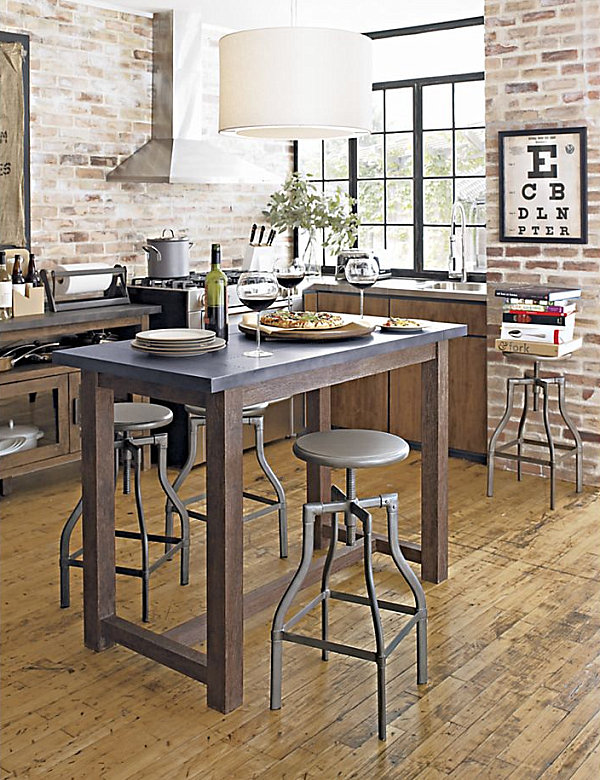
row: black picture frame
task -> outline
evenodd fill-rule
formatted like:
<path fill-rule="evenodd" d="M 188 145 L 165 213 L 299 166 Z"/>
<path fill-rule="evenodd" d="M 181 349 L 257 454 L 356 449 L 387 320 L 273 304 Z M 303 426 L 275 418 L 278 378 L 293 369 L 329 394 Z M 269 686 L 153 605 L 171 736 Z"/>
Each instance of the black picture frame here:
<path fill-rule="evenodd" d="M 499 199 L 499 241 L 509 243 L 542 243 L 565 244 L 588 244 L 588 198 L 587 175 L 587 126 L 571 127 L 528 129 L 502 131 L 498 133 Z M 542 235 L 520 235 L 508 232 L 506 228 L 506 216 L 513 204 L 507 202 L 507 193 L 505 139 L 518 137 L 529 138 L 536 136 L 563 135 L 577 135 L 579 139 L 579 179 L 578 183 L 580 212 L 579 229 L 578 234 L 566 236 L 554 235 L 550 236 Z"/>
<path fill-rule="evenodd" d="M 25 53 L 23 64 L 23 86 L 24 108 L 24 200 L 26 249 L 30 252 L 31 246 L 31 201 L 30 178 L 30 39 L 28 35 L 24 34 L 11 33 L 0 30 L 0 42 L 21 44 Z M 0 249 L 12 249 L 13 245 L 4 244 L 0 241 Z"/>

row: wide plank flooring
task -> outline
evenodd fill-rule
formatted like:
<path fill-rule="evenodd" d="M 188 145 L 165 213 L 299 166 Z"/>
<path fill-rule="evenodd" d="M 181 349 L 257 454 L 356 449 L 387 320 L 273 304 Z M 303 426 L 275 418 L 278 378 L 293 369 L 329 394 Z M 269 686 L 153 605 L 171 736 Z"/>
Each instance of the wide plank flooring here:
<path fill-rule="evenodd" d="M 450 461 L 450 579 L 440 585 L 426 584 L 429 614 L 429 684 L 417 688 L 413 637 L 403 641 L 388 663 L 388 741 L 377 741 L 375 669 L 371 663 L 334 655 L 324 664 L 317 649 L 284 644 L 283 708 L 274 714 L 268 707 L 270 608 L 245 623 L 245 704 L 227 717 L 207 708 L 205 687 L 120 647 L 96 655 L 82 645 L 81 571 L 72 569 L 72 607 L 62 611 L 58 605 L 58 540 L 61 527 L 79 495 L 76 465 L 17 480 L 14 494 L 1 501 L 2 583 L 2 778 L 105 778 L 112 780 L 202 778 L 420 778 L 578 778 L 600 778 L 600 550 L 598 543 L 600 492 L 588 488 L 578 497 L 570 484 L 558 483 L 556 511 L 548 511 L 548 483 L 528 475 L 518 484 L 513 473 L 497 472 L 495 498 L 485 499 L 485 467 L 460 460 Z M 292 457 L 289 441 L 268 446 L 266 454 L 285 485 L 290 505 L 290 558 L 279 560 L 275 514 L 245 525 L 245 585 L 248 590 L 293 569 L 298 560 L 305 469 Z M 204 527 L 193 522 L 191 585 L 179 587 L 177 560 L 162 567 L 151 578 L 151 629 L 164 630 L 204 610 Z M 396 490 L 400 493 L 400 537 L 418 539 L 420 460 L 418 452 L 396 467 L 360 473 L 358 487 L 363 495 Z M 368 608 L 334 601 L 331 639 L 373 647 Z M 402 598 L 407 592 L 388 557 L 375 557 L 377 584 L 381 598 Z M 119 614 L 140 621 L 139 581 L 118 577 Z M 161 529 L 163 503 L 153 470 L 143 476 L 146 507 L 153 527 Z M 360 565 L 334 575 L 335 588 L 365 592 Z M 250 452 L 245 457 L 245 483 L 257 491 L 265 484 Z M 119 527 L 134 527 L 131 499 L 117 496 Z M 138 554 L 135 542 L 118 542 L 118 560 L 135 563 Z M 204 470 L 198 468 L 188 482 L 188 495 L 199 492 Z M 305 618 L 303 630 L 318 632 L 318 612 Z M 403 618 L 387 613 L 385 626 L 390 634 Z M 302 604 L 316 592 L 314 588 L 302 592 Z"/>

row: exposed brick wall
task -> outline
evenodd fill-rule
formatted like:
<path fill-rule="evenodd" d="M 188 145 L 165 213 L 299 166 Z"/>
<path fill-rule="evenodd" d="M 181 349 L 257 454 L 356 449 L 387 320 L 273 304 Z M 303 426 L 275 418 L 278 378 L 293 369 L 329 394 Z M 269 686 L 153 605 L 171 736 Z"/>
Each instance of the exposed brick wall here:
<path fill-rule="evenodd" d="M 142 270 L 145 259 L 141 244 L 167 226 L 186 232 L 195 243 L 191 258 L 206 263 L 212 241 L 221 241 L 226 263 L 242 256 L 252 222 L 261 221 L 261 211 L 275 185 L 139 184 L 107 182 L 104 175 L 149 139 L 151 115 L 152 22 L 149 18 L 58 0 L 4 0 L 0 27 L 7 31 L 27 33 L 31 39 L 31 124 L 32 246 L 41 258 L 62 261 L 119 261 Z M 207 126 L 216 131 L 218 99 L 218 28 L 204 27 L 203 32 L 203 103 Z M 280 142 L 239 141 L 247 158 L 262 162 L 284 178 L 292 163 L 290 145 Z"/>
<path fill-rule="evenodd" d="M 486 0 L 486 84 L 487 190 L 488 194 L 487 223 L 489 296 L 488 301 L 488 421 L 491 430 L 497 423 L 504 405 L 506 378 L 520 374 L 528 364 L 524 359 L 505 359 L 493 349 L 493 340 L 498 334 L 501 307 L 493 292 L 499 283 L 524 282 L 580 286 L 584 292 L 576 322 L 577 335 L 584 336 L 584 346 L 571 360 L 557 362 L 553 366 L 566 374 L 568 383 L 568 407 L 584 439 L 584 478 L 587 484 L 600 484 L 600 0 Z M 498 239 L 498 131 L 553 126 L 588 126 L 589 244 L 573 246 L 500 243 Z M 567 458 L 558 475 L 573 479 L 572 458 Z M 564 433 L 555 414 L 550 421 L 556 435 Z"/>

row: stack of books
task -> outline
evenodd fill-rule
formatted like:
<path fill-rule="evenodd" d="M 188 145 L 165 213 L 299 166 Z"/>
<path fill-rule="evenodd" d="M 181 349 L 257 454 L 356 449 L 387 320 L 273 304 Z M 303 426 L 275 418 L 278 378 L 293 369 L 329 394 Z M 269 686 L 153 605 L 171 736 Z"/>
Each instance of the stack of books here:
<path fill-rule="evenodd" d="M 497 289 L 495 295 L 503 299 L 503 310 L 501 336 L 495 343 L 496 348 L 504 352 L 513 352 L 550 357 L 560 357 L 580 348 L 582 340 L 574 337 L 575 316 L 577 305 L 577 299 L 581 297 L 581 290 L 576 288 L 564 288 L 545 286 L 517 286 Z"/>

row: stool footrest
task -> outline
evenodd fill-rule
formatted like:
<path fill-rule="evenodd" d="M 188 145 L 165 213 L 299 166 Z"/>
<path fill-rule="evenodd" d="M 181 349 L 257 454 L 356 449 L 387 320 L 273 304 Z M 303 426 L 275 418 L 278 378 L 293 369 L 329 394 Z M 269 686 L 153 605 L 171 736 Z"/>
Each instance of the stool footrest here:
<path fill-rule="evenodd" d="M 406 605 L 398 604 L 384 600 L 377 599 L 377 603 L 380 608 L 386 610 L 393 611 L 409 615 L 415 615 L 418 611 L 416 607 Z M 371 603 L 367 597 L 335 591 L 331 590 L 329 595 L 333 599 L 370 606 Z"/>
<path fill-rule="evenodd" d="M 175 544 L 181 541 L 180 537 L 170 536 L 159 534 L 149 534 L 147 536 L 148 541 L 152 542 L 167 543 L 171 543 Z M 140 540 L 142 537 L 141 532 L 115 530 L 115 537 L 122 538 Z"/>
<path fill-rule="evenodd" d="M 352 646 L 297 634 L 284 631 L 281 634 L 281 639 L 295 643 L 314 647 L 318 649 L 325 650 L 366 660 L 376 662 L 377 656 L 376 652 L 366 650 Z"/>

